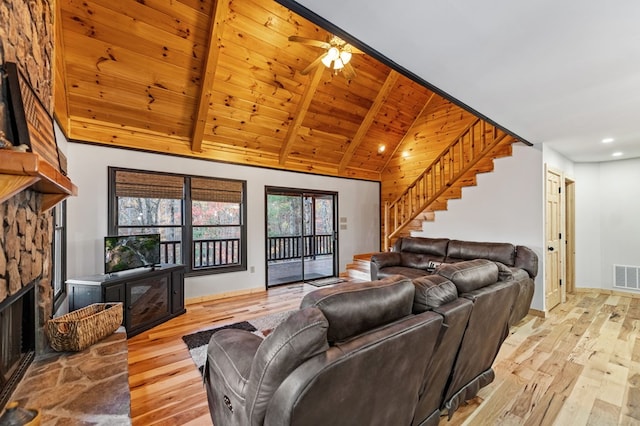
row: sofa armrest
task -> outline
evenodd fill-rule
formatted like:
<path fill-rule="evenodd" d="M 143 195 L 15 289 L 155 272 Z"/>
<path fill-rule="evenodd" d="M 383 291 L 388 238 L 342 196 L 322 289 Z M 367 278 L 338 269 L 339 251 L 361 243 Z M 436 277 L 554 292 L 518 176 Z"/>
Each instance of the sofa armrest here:
<path fill-rule="evenodd" d="M 248 420 L 246 424 L 254 426 L 263 424 L 266 411 L 274 393 L 286 377 L 300 365 L 308 359 L 328 349 L 327 334 L 328 322 L 321 310 L 316 307 L 306 307 L 294 312 L 275 328 L 264 340 L 255 354 L 247 386 L 245 408 Z M 220 423 L 226 425 L 231 423 Z"/>
<path fill-rule="evenodd" d="M 380 252 L 382 253 L 377 253 L 371 256 L 370 265 L 371 280 L 374 281 L 378 279 L 378 273 L 382 268 L 396 266 L 401 266 L 402 260 L 401 253 L 397 252 Z"/>
<path fill-rule="evenodd" d="M 225 379 L 226 385 L 235 393 L 243 398 L 245 394 L 245 388 L 250 372 L 254 357 L 263 339 L 252 333 L 244 330 L 230 329 L 226 329 L 213 334 L 209 342 L 207 349 L 207 357 L 205 365 L 204 376 L 206 382 L 209 376 L 210 369 L 217 369 Z"/>
<path fill-rule="evenodd" d="M 383 252 L 372 255 L 371 260 L 372 263 L 376 263 L 376 265 L 380 268 L 395 266 L 400 266 L 402 261 L 401 253 L 397 252 Z"/>
<path fill-rule="evenodd" d="M 207 349 L 207 358 L 204 366 L 203 377 L 206 390 L 210 413 L 214 424 L 226 424 L 231 425 L 248 424 L 245 408 L 247 395 L 248 383 L 252 364 L 258 349 L 263 339 L 247 331 L 234 329 L 225 329 L 216 333 L 211 337 Z"/>
<path fill-rule="evenodd" d="M 517 268 L 525 269 L 531 278 L 535 278 L 538 272 L 538 257 L 536 253 L 528 247 L 519 245 L 520 246 L 516 246 L 516 253 L 514 265 Z"/>

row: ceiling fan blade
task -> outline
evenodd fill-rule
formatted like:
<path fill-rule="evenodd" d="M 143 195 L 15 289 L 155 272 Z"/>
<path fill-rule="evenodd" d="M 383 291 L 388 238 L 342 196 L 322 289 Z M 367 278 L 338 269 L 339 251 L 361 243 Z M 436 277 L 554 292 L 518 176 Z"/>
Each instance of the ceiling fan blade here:
<path fill-rule="evenodd" d="M 328 54 L 326 53 L 323 54 L 319 56 L 304 69 L 299 73 L 302 75 L 306 75 L 313 69 L 320 64 L 321 60 Z"/>
<path fill-rule="evenodd" d="M 342 73 L 347 80 L 350 80 L 356 77 L 356 72 L 351 63 L 347 63 L 342 70 Z"/>
<path fill-rule="evenodd" d="M 352 54 L 364 54 L 364 52 L 352 45 L 348 44 L 349 47 Z"/>
<path fill-rule="evenodd" d="M 292 42 L 296 42 L 309 45 L 326 49 L 328 49 L 332 46 L 329 43 L 318 40 L 308 38 L 294 35 L 290 36 L 289 36 L 288 40 Z"/>

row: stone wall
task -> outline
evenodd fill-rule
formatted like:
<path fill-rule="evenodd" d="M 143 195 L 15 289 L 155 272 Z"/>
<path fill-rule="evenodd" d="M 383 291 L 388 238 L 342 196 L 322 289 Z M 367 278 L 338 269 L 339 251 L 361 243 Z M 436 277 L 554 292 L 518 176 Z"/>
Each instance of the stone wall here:
<path fill-rule="evenodd" d="M 53 232 L 53 218 L 51 214 L 38 214 L 41 200 L 41 195 L 32 191 L 24 191 L 0 205 L 0 273 L 0 301 L 6 299 L 31 282 L 36 282 L 38 299 L 38 308 L 37 315 L 40 328 L 37 334 L 36 345 L 37 354 L 43 352 L 48 346 L 41 328 L 52 313 L 51 260 L 51 248 Z"/>
<path fill-rule="evenodd" d="M 41 195 L 32 191 L 27 190 L 0 204 L 0 301 L 10 296 L 20 287 L 35 281 L 37 290 L 38 317 L 37 322 L 42 326 L 51 315 L 53 305 L 51 283 L 51 243 L 53 236 L 53 220 L 51 212 L 39 214 Z M 16 63 L 32 86 L 40 99 L 51 113 L 52 98 L 53 4 L 53 0 L 0 0 L 0 65 L 7 61 Z M 7 130 L 8 110 L 5 84 L 0 89 L 0 131 Z M 48 347 L 42 328 L 38 328 L 36 343 L 36 354 L 42 353 Z M 5 132 L 11 141 L 10 132 Z"/>
<path fill-rule="evenodd" d="M 53 33 L 53 0 L 0 0 L 0 62 L 16 62 L 36 93 L 47 109 L 51 112 L 52 93 Z"/>

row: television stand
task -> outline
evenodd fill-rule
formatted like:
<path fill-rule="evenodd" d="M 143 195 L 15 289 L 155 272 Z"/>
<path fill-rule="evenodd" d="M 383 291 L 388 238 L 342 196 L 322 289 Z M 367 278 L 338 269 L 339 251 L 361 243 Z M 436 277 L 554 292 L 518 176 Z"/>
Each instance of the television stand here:
<path fill-rule="evenodd" d="M 123 324 L 126 329 L 128 338 L 138 334 L 185 312 L 184 303 L 184 265 L 164 264 L 150 269 L 146 268 L 120 275 L 110 274 L 100 274 L 66 280 L 70 312 L 94 303 L 123 302 L 124 308 Z"/>

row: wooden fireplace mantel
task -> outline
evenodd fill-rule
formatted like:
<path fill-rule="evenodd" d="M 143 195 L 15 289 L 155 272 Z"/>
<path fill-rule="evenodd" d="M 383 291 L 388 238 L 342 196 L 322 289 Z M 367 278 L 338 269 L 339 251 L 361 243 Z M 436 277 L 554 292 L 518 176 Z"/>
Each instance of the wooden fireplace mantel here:
<path fill-rule="evenodd" d="M 68 197 L 77 195 L 77 188 L 70 179 L 36 153 L 30 152 L 19 152 L 7 150 L 0 150 L 0 202 L 3 202 L 20 192 L 29 188 L 44 195 L 41 208 L 43 212 L 48 210 Z"/>

